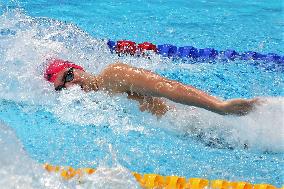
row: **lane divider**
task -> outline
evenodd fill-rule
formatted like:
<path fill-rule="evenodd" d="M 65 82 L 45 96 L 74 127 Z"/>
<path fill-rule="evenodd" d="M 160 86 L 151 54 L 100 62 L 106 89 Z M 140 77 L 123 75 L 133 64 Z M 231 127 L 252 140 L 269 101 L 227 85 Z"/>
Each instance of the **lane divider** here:
<path fill-rule="evenodd" d="M 284 70 L 284 57 L 274 53 L 262 54 L 257 52 L 251 51 L 240 53 L 232 49 L 228 49 L 223 51 L 219 51 L 213 48 L 207 48 L 199 49 L 192 46 L 177 47 L 177 46 L 170 44 L 155 45 L 155 44 L 149 42 L 145 42 L 138 44 L 132 41 L 126 40 L 121 40 L 116 42 L 114 41 L 108 40 L 107 44 L 111 52 L 116 53 L 119 55 L 134 55 L 148 57 L 149 59 L 149 54 L 154 53 L 158 54 L 164 57 L 175 59 L 188 60 L 193 60 L 201 62 L 208 61 L 206 62 L 211 62 L 215 60 L 231 61 L 236 60 L 253 60 L 257 65 L 257 61 L 267 63 L 271 62 L 275 64 L 272 65 L 264 64 L 264 68 L 272 70 L 279 69 Z"/>
<path fill-rule="evenodd" d="M 206 179 L 200 178 L 192 178 L 186 179 L 185 177 L 173 176 L 163 176 L 156 174 L 146 174 L 142 175 L 136 172 L 132 172 L 133 175 L 142 188 L 150 189 L 152 188 L 175 189 L 204 189 L 208 188 L 217 189 L 278 189 L 274 186 L 269 184 L 256 184 L 254 185 L 247 182 L 232 182 L 224 180 L 212 180 L 210 181 Z M 54 166 L 46 163 L 44 167 L 48 172 L 52 172 L 60 174 L 60 175 L 64 180 L 68 180 L 74 178 L 80 178 L 85 175 L 90 175 L 96 172 L 96 169 L 90 168 L 83 168 L 75 169 L 71 167 Z M 281 188 L 284 189 L 284 186 Z"/>

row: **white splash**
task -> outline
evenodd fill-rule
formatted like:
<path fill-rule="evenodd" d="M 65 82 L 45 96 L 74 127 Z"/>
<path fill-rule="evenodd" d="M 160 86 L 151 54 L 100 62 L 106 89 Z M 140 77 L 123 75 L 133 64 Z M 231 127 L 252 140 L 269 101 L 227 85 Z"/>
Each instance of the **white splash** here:
<path fill-rule="evenodd" d="M 165 121 L 169 122 L 171 126 L 166 125 L 167 128 L 177 132 L 181 132 L 188 133 L 192 135 L 196 135 L 202 133 L 204 138 L 219 139 L 225 139 L 226 142 L 235 147 L 244 147 L 253 150 L 265 151 L 280 152 L 284 152 L 284 117 L 283 119 L 284 111 L 284 98 L 279 97 L 277 98 L 263 98 L 264 102 L 260 105 L 257 105 L 254 111 L 245 116 L 237 117 L 239 116 L 221 116 L 208 111 L 197 108 L 190 108 L 177 105 L 179 107 L 176 111 L 170 112 L 165 117 Z"/>
<path fill-rule="evenodd" d="M 132 175 L 132 173 L 128 170 L 122 167 L 116 167 L 114 168 L 98 168 L 94 174 L 93 175 L 84 177 L 81 181 L 81 185 L 78 185 L 77 189 L 85 189 L 90 188 L 103 189 L 126 189 L 124 188 L 136 189 L 141 188 L 139 184 Z"/>
<path fill-rule="evenodd" d="M 59 178 L 53 175 L 50 175 L 45 172 L 42 165 L 40 165 L 28 157 L 28 156 L 12 130 L 0 122 L 0 147 L 1 151 L 0 162 L 0 184 L 1 188 L 9 189 L 16 188 L 35 189 L 48 188 L 52 189 L 57 188 L 68 188 L 65 184 L 61 182 Z"/>
<path fill-rule="evenodd" d="M 49 174 L 43 167 L 43 166 L 32 160 L 26 153 L 14 133 L 9 127 L 4 125 L 4 123 L 0 122 L 0 147 L 1 151 L 0 162 L 0 184 L 1 188 L 10 189 L 14 188 L 37 189 L 52 189 L 56 188 L 61 189 L 69 188 L 86 189 L 102 188 L 115 189 L 134 188 L 132 189 L 140 188 L 139 185 L 129 170 L 121 167 L 118 163 L 116 167 L 109 168 L 103 167 L 99 167 L 93 175 L 82 177 L 80 180 L 74 179 L 69 182 L 64 180 L 57 174 Z"/>

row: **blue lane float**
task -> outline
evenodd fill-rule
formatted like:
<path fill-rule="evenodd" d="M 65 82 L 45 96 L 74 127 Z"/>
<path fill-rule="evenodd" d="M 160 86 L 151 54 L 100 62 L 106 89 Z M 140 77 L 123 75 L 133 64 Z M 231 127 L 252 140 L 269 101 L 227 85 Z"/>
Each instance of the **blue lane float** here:
<path fill-rule="evenodd" d="M 165 57 L 174 57 L 176 55 L 177 51 L 177 47 L 173 45 L 169 44 L 165 44 L 163 45 L 158 45 L 157 53 L 160 54 Z"/>
<path fill-rule="evenodd" d="M 112 52 L 114 52 L 116 47 L 116 43 L 114 41 L 108 40 L 107 44 L 109 48 L 111 51 Z"/>
<path fill-rule="evenodd" d="M 221 51 L 220 54 L 221 54 L 229 60 L 233 60 L 239 57 L 239 53 L 238 53 L 234 50 L 229 49 L 225 51 Z"/>
<path fill-rule="evenodd" d="M 241 59 L 244 60 L 262 60 L 264 56 L 264 55 L 261 54 L 256 52 L 250 51 L 246 51 L 248 52 L 244 52 L 241 56 Z"/>
<path fill-rule="evenodd" d="M 107 44 L 111 51 L 112 52 L 127 54 L 125 49 L 129 48 L 134 49 L 140 53 L 135 53 L 139 55 L 144 51 L 147 50 L 151 50 L 160 55 L 164 57 L 175 59 L 188 60 L 194 60 L 194 62 L 211 62 L 215 60 L 231 61 L 238 60 L 254 61 L 253 65 L 254 64 L 260 64 L 256 61 L 267 63 L 276 63 L 276 65 L 271 66 L 271 64 L 268 66 L 263 66 L 266 67 L 274 68 L 270 70 L 275 70 L 275 69 L 279 70 L 284 71 L 284 57 L 274 53 L 262 54 L 257 52 L 251 51 L 240 53 L 232 49 L 228 49 L 224 51 L 219 51 L 213 48 L 208 48 L 198 49 L 192 46 L 177 47 L 177 46 L 170 44 L 155 45 L 151 43 L 147 42 L 142 43 L 136 45 L 136 43 L 129 41 L 119 41 L 117 42 L 109 40 Z M 146 49 L 145 44 L 148 44 L 147 48 Z M 152 47 L 149 49 L 149 43 Z M 123 46 L 124 43 L 127 46 Z"/>
<path fill-rule="evenodd" d="M 197 59 L 199 55 L 199 52 L 197 48 L 190 46 L 187 46 L 183 47 L 179 47 L 178 52 L 178 57 L 179 57 L 183 59 L 187 59 L 189 58 L 193 59 Z"/>
<path fill-rule="evenodd" d="M 206 59 L 204 60 L 212 59 L 216 59 L 218 56 L 218 51 L 213 48 L 206 48 L 202 49 L 199 49 L 199 53 L 198 54 L 201 59 Z"/>

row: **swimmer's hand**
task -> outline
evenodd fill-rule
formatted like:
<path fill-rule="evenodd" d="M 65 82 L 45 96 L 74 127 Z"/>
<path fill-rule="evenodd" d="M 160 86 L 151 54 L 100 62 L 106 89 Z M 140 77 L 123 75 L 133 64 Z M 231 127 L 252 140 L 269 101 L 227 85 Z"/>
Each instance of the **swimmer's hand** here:
<path fill-rule="evenodd" d="M 252 111 L 254 110 L 255 106 L 261 104 L 263 101 L 257 98 L 248 100 L 242 99 L 235 99 L 223 102 L 221 106 L 221 114 L 226 115 L 235 115 L 242 116 L 246 115 Z"/>

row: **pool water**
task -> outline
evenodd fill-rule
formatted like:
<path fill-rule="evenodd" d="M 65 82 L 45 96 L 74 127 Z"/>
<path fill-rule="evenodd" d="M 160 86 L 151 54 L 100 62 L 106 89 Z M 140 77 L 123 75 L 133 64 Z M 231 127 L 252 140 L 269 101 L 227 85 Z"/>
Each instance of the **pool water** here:
<path fill-rule="evenodd" d="M 185 45 L 192 45 L 199 48 L 210 47 L 218 49 L 223 49 L 232 48 L 239 51 L 244 51 L 253 50 L 267 53 L 271 52 L 283 54 L 284 45 L 283 38 L 283 3 L 281 0 L 261 1 L 248 1 L 244 2 L 239 0 L 231 1 L 212 1 L 206 0 L 200 1 L 196 0 L 190 1 L 181 0 L 173 1 L 169 0 L 153 1 L 108 1 L 99 0 L 94 2 L 90 0 L 86 1 L 59 1 L 54 0 L 50 1 L 30 1 L 19 1 L 19 5 L 30 15 L 36 17 L 45 17 L 57 19 L 78 25 L 82 29 L 97 38 L 107 38 L 115 40 L 127 39 L 139 42 L 148 41 L 158 44 L 168 43 L 180 46 Z"/>
<path fill-rule="evenodd" d="M 25 151 L 32 160 L 28 164 L 38 170 L 38 164 L 46 162 L 58 165 L 70 165 L 76 167 L 108 168 L 113 171 L 117 166 L 122 167 L 121 172 L 128 170 L 143 173 L 155 173 L 163 175 L 175 175 L 188 177 L 199 177 L 211 179 L 225 179 L 235 181 L 247 181 L 253 183 L 269 183 L 279 187 L 283 184 L 284 149 L 283 138 L 284 132 L 283 117 L 284 75 L 281 70 L 270 70 L 257 66 L 258 62 L 246 61 L 223 62 L 218 60 L 212 63 L 204 62 L 178 62 L 154 55 L 149 59 L 111 54 L 106 44 L 107 39 L 117 40 L 128 39 L 139 42 L 148 41 L 158 44 L 171 43 L 179 46 L 192 45 L 199 48 L 212 47 L 222 50 L 232 48 L 240 52 L 254 50 L 263 53 L 271 52 L 283 55 L 283 5 L 281 1 L 250 2 L 232 1 L 178 1 L 123 1 L 119 2 L 91 1 L 0 1 L 0 105 L 0 125 L 7 125 L 0 130 L 0 134 L 9 128 L 14 130 Z M 58 93 L 54 92 L 51 84 L 47 83 L 42 76 L 45 59 L 50 57 L 59 57 L 71 60 L 83 66 L 86 70 L 95 74 L 99 72 L 107 65 L 119 60 L 128 64 L 148 69 L 166 77 L 191 85 L 224 99 L 263 96 L 268 100 L 261 106 L 257 106 L 255 111 L 244 117 L 222 116 L 197 108 L 185 106 L 167 101 L 177 109 L 169 112 L 159 120 L 148 112 L 139 112 L 138 103 L 127 100 L 125 95 L 110 96 L 104 92 L 84 93 L 77 87 Z M 9 138 L 11 134 L 2 134 L 0 140 L 4 142 L 3 148 L 7 149 L 7 154 L 12 151 L 14 144 L 6 141 L 16 141 Z M 11 168 L 19 166 L 21 152 L 16 149 L 17 159 L 11 154 Z M 8 172 L 1 173 L 2 181 L 17 175 L 25 178 L 23 173 Z M 5 161 L 0 157 L 0 166 L 5 170 Z M 65 183 L 58 182 L 57 188 L 65 187 Z M 39 185 L 43 188 L 48 188 L 47 184 Z M 108 175 L 114 180 L 114 175 Z M 33 173 L 27 175 L 32 178 Z"/>

